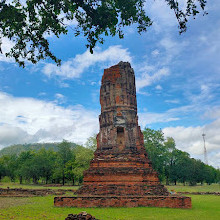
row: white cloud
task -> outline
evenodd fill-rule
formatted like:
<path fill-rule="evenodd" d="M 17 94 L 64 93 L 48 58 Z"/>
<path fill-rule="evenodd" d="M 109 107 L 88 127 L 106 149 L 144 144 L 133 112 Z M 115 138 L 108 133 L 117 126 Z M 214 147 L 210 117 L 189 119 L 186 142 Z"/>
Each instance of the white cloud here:
<path fill-rule="evenodd" d="M 193 94 L 189 97 L 192 101 L 193 102 L 204 102 L 208 100 L 209 100 L 209 101 L 213 99 L 214 96 L 213 91 L 214 87 L 213 83 L 212 85 L 206 85 L 202 84 L 201 86 L 200 84 L 200 93 L 198 94 Z"/>
<path fill-rule="evenodd" d="M 63 99 L 65 96 L 59 93 L 57 93 L 56 92 L 55 97 L 59 99 Z"/>
<path fill-rule="evenodd" d="M 65 17 L 63 23 L 68 26 L 77 26 L 78 24 L 77 20 L 75 18 L 72 20 L 67 20 Z M 64 17 L 64 15 L 61 15 L 61 17 Z"/>
<path fill-rule="evenodd" d="M 156 49 L 151 52 L 152 56 L 156 57 L 157 56 L 160 54 L 159 50 Z"/>
<path fill-rule="evenodd" d="M 178 25 L 175 15 L 174 11 L 170 9 L 166 2 L 164 0 L 160 0 L 154 1 L 156 0 L 152 0 L 150 1 L 146 1 L 145 8 L 146 13 L 149 14 L 149 15 L 153 22 L 153 28 L 156 32 L 160 32 L 171 28 L 175 26 L 177 27 Z"/>
<path fill-rule="evenodd" d="M 6 125 L 8 124 L 2 124 L 4 125 L 0 125 L 0 149 L 3 146 L 7 146 L 16 143 L 27 143 L 32 140 L 32 135 L 29 134 L 22 129 L 18 127 L 14 126 Z"/>
<path fill-rule="evenodd" d="M 63 62 L 62 67 L 58 67 L 54 64 L 46 64 L 43 69 L 43 73 L 49 76 L 56 75 L 60 76 L 64 78 L 79 78 L 83 72 L 89 68 L 90 67 L 96 64 L 101 64 L 105 63 L 107 65 L 105 66 L 110 66 L 118 62 L 122 61 L 126 61 L 131 62 L 132 58 L 129 53 L 127 49 L 122 48 L 122 46 L 118 45 L 115 46 L 111 46 L 107 49 L 103 51 L 99 48 L 95 49 L 93 54 L 91 54 L 88 49 L 85 53 L 76 55 L 75 57 L 67 61 Z"/>
<path fill-rule="evenodd" d="M 158 46 L 159 46 L 165 50 L 164 57 L 160 62 L 163 62 L 163 64 L 169 64 L 175 60 L 176 60 L 178 56 L 182 54 L 185 49 L 186 49 L 189 42 L 185 41 L 182 40 L 181 43 L 170 37 L 166 36 L 159 42 Z"/>
<path fill-rule="evenodd" d="M 62 81 L 58 81 L 58 84 L 60 88 L 67 88 L 71 86 L 69 84 Z"/>
<path fill-rule="evenodd" d="M 179 26 L 178 21 L 175 15 L 174 9 L 170 9 L 170 7 L 167 3 L 167 1 L 161 0 L 147 0 L 145 4 L 145 10 L 147 14 L 152 19 L 153 23 L 153 28 L 156 32 L 157 33 L 161 33 L 168 32 L 172 30 L 176 32 L 177 34 L 178 30 L 177 27 Z M 184 12 L 186 11 L 187 4 L 187 0 L 178 0 L 178 5 L 180 9 Z M 209 11 L 211 11 L 208 9 L 212 9 L 213 10 L 217 8 L 215 7 L 219 7 L 215 1 L 211 1 L 211 3 L 208 2 L 205 9 Z M 197 3 L 198 8 L 197 8 L 200 12 L 200 14 L 203 14 L 201 7 Z M 191 18 L 187 18 L 189 24 L 189 20 L 193 20 L 192 15 Z M 209 4 L 211 5 L 209 7 L 208 3 Z"/>
<path fill-rule="evenodd" d="M 138 113 L 139 117 L 139 123 L 141 126 L 143 128 L 152 124 L 157 123 L 164 123 L 181 120 L 184 115 L 191 114 L 192 112 L 196 112 L 196 108 L 197 110 L 198 106 L 191 105 L 187 105 L 185 106 L 181 106 L 176 108 L 172 108 L 164 112 L 159 113 L 153 112 L 142 112 Z"/>
<path fill-rule="evenodd" d="M 169 75 L 170 73 L 170 72 L 169 68 L 165 67 L 162 68 L 154 72 L 150 75 L 149 74 L 145 72 L 141 74 L 142 75 L 136 78 L 136 83 L 137 91 L 138 93 L 141 88 L 142 88 L 150 85 L 161 80 L 161 78 Z"/>
<path fill-rule="evenodd" d="M 92 85 L 92 86 L 97 84 L 98 83 L 93 81 L 89 84 L 91 85 Z"/>
<path fill-rule="evenodd" d="M 214 22 L 210 20 L 208 24 L 205 24 L 209 27 L 207 27 L 207 31 L 201 31 L 199 36 L 193 38 L 192 40 L 193 40 L 192 44 L 194 44 L 196 53 L 193 54 L 193 63 L 196 67 L 197 66 L 202 64 L 203 65 L 205 69 L 205 74 L 208 71 L 212 71 L 212 74 L 208 77 L 212 77 L 212 80 L 220 79 L 219 76 L 219 68 L 220 52 L 219 54 L 220 48 L 220 21 L 219 16 L 218 16 L 215 21 L 215 25 L 209 25 Z M 204 74 L 204 78 L 206 78 L 206 76 Z"/>
<path fill-rule="evenodd" d="M 162 90 L 163 89 L 161 85 L 158 85 L 154 88 L 157 90 Z"/>
<path fill-rule="evenodd" d="M 215 156 L 220 154 L 220 135 L 219 137 L 220 129 L 220 120 L 216 119 L 215 121 L 211 123 L 204 126 L 191 127 L 176 126 L 178 127 L 168 127 L 163 129 L 163 131 L 166 137 L 170 136 L 174 138 L 176 142 L 176 144 L 178 148 L 187 152 L 193 157 L 203 160 L 204 156 L 204 143 L 202 138 L 202 134 L 205 133 L 206 134 L 205 139 L 206 137 L 206 147 L 208 155 L 208 160 L 211 165 L 216 166 L 214 167 L 220 166 L 220 158 L 215 158 Z"/>
<path fill-rule="evenodd" d="M 78 143 L 84 143 L 89 136 L 98 131 L 98 113 L 86 110 L 84 107 L 79 105 L 66 108 L 61 107 L 54 103 L 53 103 L 31 98 L 19 98 L 0 92 L 0 147 L 2 147 L 11 144 L 31 142 L 46 142 L 61 141 L 64 139 Z"/>
<path fill-rule="evenodd" d="M 46 96 L 48 94 L 44 92 L 40 92 L 39 94 L 38 92 L 38 96 Z"/>
<path fill-rule="evenodd" d="M 62 104 L 66 102 L 66 97 L 63 95 L 59 93 L 56 93 L 55 95 L 56 101 L 55 99 L 55 103 L 60 104 Z"/>
<path fill-rule="evenodd" d="M 177 99 L 174 99 L 170 100 L 165 100 L 166 104 L 167 103 L 177 104 L 181 102 Z"/>
<path fill-rule="evenodd" d="M 213 119 L 220 118 L 220 106 L 214 106 L 216 107 L 209 108 L 204 114 L 204 118 Z"/>
<path fill-rule="evenodd" d="M 0 61 L 5 62 L 9 62 L 9 63 L 13 62 L 13 59 L 11 58 L 7 58 L 4 54 L 10 51 L 10 50 L 14 45 L 14 43 L 7 38 L 3 37 L 1 40 L 1 47 L 2 53 L 0 53 Z"/>
<path fill-rule="evenodd" d="M 168 112 L 162 113 L 155 113 L 151 112 L 147 112 L 145 113 L 141 113 L 137 114 L 139 115 L 139 123 L 142 128 L 143 128 L 152 124 L 157 123 L 165 123 L 173 121 L 175 121 L 179 120 L 179 118 L 174 116 Z"/>
<path fill-rule="evenodd" d="M 210 164 L 216 167 L 219 166 L 220 168 L 220 157 L 217 155 L 220 155 L 220 135 L 219 137 L 220 131 L 220 107 L 216 105 L 213 109 L 206 112 L 205 115 L 208 118 L 212 118 L 213 121 L 203 126 L 185 126 L 167 127 L 163 128 L 163 130 L 165 137 L 173 137 L 176 143 L 177 148 L 187 152 L 193 157 L 203 160 L 204 156 L 204 145 L 202 135 L 204 132 L 206 135 L 206 147 L 208 154 L 209 165 Z M 174 108 L 162 113 L 158 113 L 150 112 L 139 113 L 139 123 L 142 128 L 151 126 L 152 124 L 159 123 L 168 123 L 174 121 L 181 120 L 184 114 L 190 114 L 196 111 L 199 106 L 183 106 L 178 108 Z"/>

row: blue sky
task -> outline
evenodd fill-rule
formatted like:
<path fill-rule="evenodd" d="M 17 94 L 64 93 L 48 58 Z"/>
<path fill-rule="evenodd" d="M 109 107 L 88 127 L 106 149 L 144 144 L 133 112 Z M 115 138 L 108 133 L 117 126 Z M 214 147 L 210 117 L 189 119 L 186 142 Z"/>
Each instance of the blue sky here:
<path fill-rule="evenodd" d="M 219 0 L 208 1 L 207 10 L 209 14 L 205 16 L 199 15 L 195 20 L 191 19 L 188 24 L 188 31 L 180 36 L 177 27 L 178 25 L 173 12 L 167 7 L 163 0 L 149 0 L 146 6 L 146 11 L 154 22 L 147 32 L 140 35 L 136 32 L 135 25 L 124 29 L 125 38 L 121 40 L 116 37 L 106 37 L 104 45 L 98 44 L 92 56 L 85 47 L 86 40 L 83 36 L 75 37 L 71 28 L 67 36 L 62 36 L 58 39 L 53 36 L 48 36 L 52 50 L 62 61 L 62 66 L 58 67 L 48 59 L 36 65 L 28 64 L 25 69 L 21 68 L 12 60 L 0 55 L 0 148 L 13 144 L 35 142 L 52 142 L 64 139 L 78 143 L 85 143 L 87 138 L 99 130 L 98 119 L 100 112 L 99 96 L 100 82 L 104 69 L 116 64 L 120 61 L 129 61 L 134 69 L 136 78 L 139 123 L 142 128 L 147 127 L 155 129 L 162 129 L 166 137 L 171 136 L 176 140 L 177 148 L 189 152 L 193 158 L 203 159 L 203 148 L 202 133 L 205 132 L 209 163 L 217 167 L 220 166 L 220 25 L 220 4 Z M 2 50 L 7 51 L 12 43 L 4 38 Z M 75 26 L 74 22 L 69 25 Z"/>

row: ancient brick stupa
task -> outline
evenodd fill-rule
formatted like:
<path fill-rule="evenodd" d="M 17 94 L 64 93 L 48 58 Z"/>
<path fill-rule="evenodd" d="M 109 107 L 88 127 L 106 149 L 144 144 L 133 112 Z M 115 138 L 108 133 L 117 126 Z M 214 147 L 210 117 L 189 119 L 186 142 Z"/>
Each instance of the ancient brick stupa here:
<path fill-rule="evenodd" d="M 152 165 L 147 155 L 144 145 L 143 135 L 138 125 L 137 106 L 136 97 L 135 76 L 133 70 L 128 62 L 121 62 L 116 65 L 104 70 L 100 92 L 101 113 L 99 117 L 100 127 L 100 131 L 97 137 L 97 150 L 95 151 L 94 158 L 90 164 L 90 168 L 84 172 L 83 186 L 77 191 L 78 197 L 56 197 L 54 202 L 55 206 L 92 207 L 126 207 L 147 206 L 191 208 L 191 199 L 188 197 L 171 196 L 165 187 L 159 181 L 157 172 L 153 170 Z"/>

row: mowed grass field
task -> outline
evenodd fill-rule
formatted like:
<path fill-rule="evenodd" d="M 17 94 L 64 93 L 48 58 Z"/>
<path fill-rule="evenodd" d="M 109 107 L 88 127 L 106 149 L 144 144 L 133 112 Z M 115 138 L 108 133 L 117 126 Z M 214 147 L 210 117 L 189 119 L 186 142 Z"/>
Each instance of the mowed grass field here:
<path fill-rule="evenodd" d="M 127 208 L 59 208 L 53 206 L 53 202 L 54 196 L 50 195 L 51 196 L 39 197 L 20 198 L 12 197 L 0 197 L 0 219 L 14 219 L 18 220 L 23 219 L 50 219 L 63 220 L 71 213 L 75 214 L 84 211 L 91 214 L 97 218 L 101 220 L 136 220 L 155 219 L 160 220 L 181 219 L 188 220 L 192 219 L 199 220 L 216 220 L 220 219 L 220 196 L 210 195 L 190 195 L 192 199 L 192 209 L 181 209 L 159 208 L 149 207 Z M 219 191 L 219 185 L 215 185 L 198 187 L 198 186 L 193 187 L 187 186 L 171 186 L 167 187 L 176 191 L 185 191 L 195 192 L 197 191 L 204 192 L 208 191 L 217 192 Z M 29 185 L 29 188 L 33 187 L 37 187 Z M 12 184 L 10 188 L 14 188 Z"/>
<path fill-rule="evenodd" d="M 188 186 L 179 185 L 173 186 L 166 186 L 169 190 L 173 190 L 177 192 L 220 192 L 220 184 L 213 184 L 209 185 L 205 184 L 204 185 Z"/>

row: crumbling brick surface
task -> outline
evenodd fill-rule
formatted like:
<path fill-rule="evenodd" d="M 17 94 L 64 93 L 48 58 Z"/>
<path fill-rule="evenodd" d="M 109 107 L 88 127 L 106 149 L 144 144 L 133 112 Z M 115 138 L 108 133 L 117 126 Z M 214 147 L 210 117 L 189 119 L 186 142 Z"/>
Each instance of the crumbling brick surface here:
<path fill-rule="evenodd" d="M 62 195 L 68 192 L 69 193 L 75 193 L 76 191 L 77 190 L 69 189 L 53 189 L 55 190 L 49 189 L 31 189 L 15 188 L 11 188 L 7 187 L 9 188 L 0 188 L 0 197 L 27 197 L 38 196 L 55 195 Z"/>
<path fill-rule="evenodd" d="M 0 188 L 0 197 L 23 197 L 40 196 L 44 196 L 52 194 L 57 195 L 61 195 L 65 194 L 65 191 L 46 189 L 30 189 L 14 188 L 10 188 L 4 189 L 6 188 Z"/>
<path fill-rule="evenodd" d="M 78 214 L 69 214 L 65 220 L 99 220 L 97 219 L 90 214 L 89 214 L 85 212 L 82 212 Z"/>
<path fill-rule="evenodd" d="M 97 137 L 98 146 L 94 158 L 91 162 L 90 167 L 84 174 L 84 183 L 80 190 L 77 191 L 78 195 L 156 195 L 169 195 L 167 189 L 160 184 L 157 173 L 153 170 L 144 147 L 143 135 L 138 124 L 137 107 L 136 96 L 135 77 L 134 72 L 129 63 L 121 62 L 119 64 L 104 70 L 100 92 L 101 113 L 99 117 L 100 123 L 100 131 Z"/>
<path fill-rule="evenodd" d="M 129 197 L 123 196 L 86 196 L 84 197 L 55 197 L 55 206 L 60 207 L 66 206 L 69 207 L 143 207 L 141 206 L 148 207 L 159 207 L 180 208 L 191 208 L 191 198 L 182 196 L 183 197 L 173 196 L 127 196 Z"/>
<path fill-rule="evenodd" d="M 101 113 L 99 117 L 100 130 L 97 136 L 97 149 L 94 154 L 94 158 L 90 164 L 90 168 L 84 172 L 83 186 L 76 192 L 80 197 L 76 198 L 66 198 L 62 200 L 56 199 L 54 204 L 68 206 L 68 201 L 70 206 L 84 207 L 99 206 L 149 206 L 172 207 L 190 207 L 190 199 L 185 197 L 169 197 L 169 191 L 160 183 L 157 172 L 153 170 L 152 166 L 145 149 L 143 135 L 138 124 L 135 77 L 133 70 L 128 62 L 121 62 L 116 65 L 104 70 L 104 74 L 102 78 L 102 84 L 100 90 L 100 95 Z M 133 196 L 133 198 L 129 197 L 121 197 L 124 196 Z M 157 197 L 145 197 L 147 196 L 159 196 Z M 110 198 L 109 196 L 116 196 Z M 180 201 L 184 201 L 182 204 Z"/>

